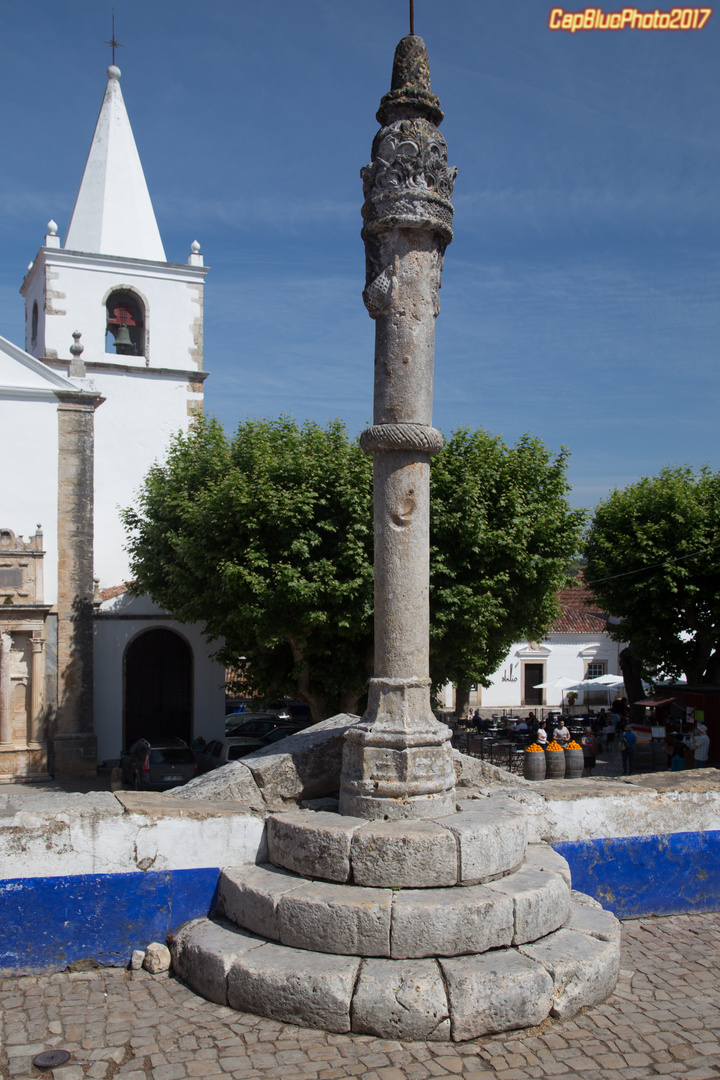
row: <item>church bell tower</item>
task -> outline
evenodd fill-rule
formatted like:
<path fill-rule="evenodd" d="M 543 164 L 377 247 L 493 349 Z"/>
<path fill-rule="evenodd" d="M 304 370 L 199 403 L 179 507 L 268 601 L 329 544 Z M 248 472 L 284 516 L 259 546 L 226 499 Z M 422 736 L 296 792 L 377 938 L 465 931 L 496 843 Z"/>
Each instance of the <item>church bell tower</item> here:
<path fill-rule="evenodd" d="M 185 264 L 167 261 L 120 86 L 121 71 L 114 64 L 107 69 L 108 82 L 64 244 L 53 221 L 48 223 L 46 239 L 28 270 L 21 289 L 26 309 L 26 352 L 105 399 L 95 417 L 95 574 L 103 588 L 121 584 L 129 575 L 119 509 L 127 507 L 154 461 L 163 459 L 171 437 L 179 431 L 187 431 L 193 417 L 203 410 L 203 291 L 206 272 L 198 242 L 193 242 Z"/>

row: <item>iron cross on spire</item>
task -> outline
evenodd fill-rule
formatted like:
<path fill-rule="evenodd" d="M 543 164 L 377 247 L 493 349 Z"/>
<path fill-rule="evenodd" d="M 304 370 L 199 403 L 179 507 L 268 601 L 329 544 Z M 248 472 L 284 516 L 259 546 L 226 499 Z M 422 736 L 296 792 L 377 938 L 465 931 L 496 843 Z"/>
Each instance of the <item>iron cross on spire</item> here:
<path fill-rule="evenodd" d="M 112 63 L 115 67 L 115 51 L 117 47 L 124 47 L 122 43 L 117 42 L 115 38 L 114 15 L 114 7 L 112 10 L 112 35 L 111 40 L 105 40 L 105 43 L 111 45 L 113 51 L 112 56 Z"/>

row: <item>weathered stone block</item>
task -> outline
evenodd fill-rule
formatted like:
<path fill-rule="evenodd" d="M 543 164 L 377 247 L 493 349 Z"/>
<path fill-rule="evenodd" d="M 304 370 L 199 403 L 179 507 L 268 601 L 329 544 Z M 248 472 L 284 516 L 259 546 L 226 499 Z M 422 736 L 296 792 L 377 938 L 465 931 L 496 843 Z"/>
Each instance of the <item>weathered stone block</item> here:
<path fill-rule="evenodd" d="M 436 820 L 451 832 L 457 837 L 459 856 L 459 884 L 472 885 L 489 880 L 519 867 L 525 855 L 527 836 L 526 814 L 522 809 L 510 810 L 481 807 Z"/>
<path fill-rule="evenodd" d="M 145 958 L 145 952 L 142 950 L 133 950 L 131 957 L 129 966 L 130 970 L 139 970 L 143 967 L 143 963 Z"/>
<path fill-rule="evenodd" d="M 572 897 L 570 917 L 563 928 L 586 934 L 600 940 L 620 943 L 622 927 L 620 921 L 610 912 L 605 910 L 598 906 L 581 904 L 576 902 L 574 897 L 578 894 L 573 893 Z"/>
<path fill-rule="evenodd" d="M 351 838 L 355 831 L 366 823 L 365 819 L 348 817 L 329 812 L 296 811 L 268 816 L 267 822 L 267 839 L 270 862 L 310 878 L 320 878 L 331 881 L 348 882 L 351 873 L 350 852 Z"/>
<path fill-rule="evenodd" d="M 602 905 L 598 901 L 588 894 L 572 889 L 571 890 L 571 903 L 583 906 L 598 908 L 602 909 Z"/>
<path fill-rule="evenodd" d="M 224 922 L 199 919 L 186 924 L 172 937 L 171 946 L 173 968 L 179 977 L 205 998 L 218 1004 L 227 1005 L 227 979 L 229 970 L 241 955 L 264 944 L 264 941 Z"/>
<path fill-rule="evenodd" d="M 148 945 L 142 965 L 146 970 L 152 974 L 158 974 L 169 970 L 171 963 L 171 954 L 165 943 L 153 942 Z"/>
<path fill-rule="evenodd" d="M 245 866 L 222 870 L 218 886 L 219 909 L 231 922 L 252 932 L 276 941 L 280 940 L 277 914 L 277 905 L 280 898 L 286 893 L 302 887 L 306 883 L 303 879 L 270 865 L 266 864 L 257 866 Z"/>
<path fill-rule="evenodd" d="M 230 762 L 219 769 L 204 774 L 186 784 L 172 790 L 172 797 L 189 800 L 196 799 L 214 801 L 236 801 L 244 803 L 254 809 L 265 810 L 265 803 L 251 771 L 242 761 Z"/>
<path fill-rule="evenodd" d="M 352 1002 L 352 1030 L 357 1033 L 369 1034 L 388 1039 L 447 1040 L 451 1037 L 447 995 L 437 963 L 432 960 L 408 961 L 394 961 L 370 959 L 363 962 Z"/>
<path fill-rule="evenodd" d="M 228 977 L 228 1003 L 232 1008 L 303 1026 L 319 1028 L 338 1033 L 350 1031 L 350 1005 L 360 963 L 359 959 L 293 949 L 268 943 L 243 955 L 233 964 Z"/>
<path fill-rule="evenodd" d="M 280 941 L 286 945 L 301 949 L 337 954 L 388 957 L 390 953 L 390 936 L 392 891 L 316 882 L 309 883 L 280 897 L 278 901 L 277 914 Z"/>
<path fill-rule="evenodd" d="M 331 795 L 339 789 L 345 733 L 358 722 L 360 718 L 347 714 L 340 714 L 245 757 L 244 762 L 251 772 L 269 810 L 286 809 L 289 803 Z"/>
<path fill-rule="evenodd" d="M 370 822 L 354 833 L 351 842 L 351 857 L 353 878 L 356 884 L 377 887 L 429 888 L 455 885 L 457 881 L 457 844 L 455 835 L 435 822 L 413 820 L 405 821 Z"/>
<path fill-rule="evenodd" d="M 571 887 L 571 874 L 569 865 L 566 859 L 552 848 L 549 844 L 540 843 L 527 845 L 524 867 L 533 870 L 542 870 L 559 874 L 566 882 L 569 888 Z"/>
<path fill-rule="evenodd" d="M 557 874 L 523 868 L 519 871 L 491 883 L 487 888 L 511 897 L 514 903 L 515 925 L 513 945 L 536 940 L 556 930 L 564 924 L 570 914 L 570 892 L 564 880 Z"/>
<path fill-rule="evenodd" d="M 510 944 L 514 933 L 514 908 L 512 898 L 495 893 L 483 886 L 462 887 L 446 889 L 403 890 L 394 894 L 392 925 L 391 955 L 396 958 L 408 958 L 434 956 L 451 956 L 481 952 Z"/>
<path fill-rule="evenodd" d="M 502 949 L 484 955 L 439 959 L 447 983 L 450 1006 L 453 1040 L 460 1041 L 475 1038 L 487 1034 L 540 1024 L 550 1012 L 553 988 L 553 981 L 543 966 L 519 954 L 514 949 Z"/>
<path fill-rule="evenodd" d="M 543 965 L 553 979 L 552 1014 L 563 1019 L 571 1018 L 581 1007 L 601 1003 L 614 989 L 618 979 L 620 951 L 619 941 L 605 941 L 575 931 L 563 929 L 538 942 L 520 947 L 521 953 Z"/>

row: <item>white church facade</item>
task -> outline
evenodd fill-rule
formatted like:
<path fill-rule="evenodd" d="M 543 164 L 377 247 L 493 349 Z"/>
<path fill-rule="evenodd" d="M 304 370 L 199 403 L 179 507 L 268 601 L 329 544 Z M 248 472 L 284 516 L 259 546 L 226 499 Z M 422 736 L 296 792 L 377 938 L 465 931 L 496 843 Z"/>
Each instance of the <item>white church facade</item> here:
<path fill-rule="evenodd" d="M 98 761 L 117 758 L 122 748 L 141 735 L 217 736 L 222 733 L 224 712 L 223 669 L 211 660 L 199 627 L 181 626 L 143 597 L 131 598 L 123 587 L 129 575 L 120 509 L 128 506 L 153 462 L 163 459 L 172 435 L 186 430 L 203 405 L 203 292 L 206 269 L 196 241 L 183 264 L 167 261 L 120 88 L 120 70 L 111 65 L 104 97 L 64 244 L 53 221 L 22 283 L 26 320 L 25 349 L 0 337 L 0 426 L 12 445 L 25 447 L 24 468 L 4 473 L 0 503 L 0 780 L 93 772 Z"/>

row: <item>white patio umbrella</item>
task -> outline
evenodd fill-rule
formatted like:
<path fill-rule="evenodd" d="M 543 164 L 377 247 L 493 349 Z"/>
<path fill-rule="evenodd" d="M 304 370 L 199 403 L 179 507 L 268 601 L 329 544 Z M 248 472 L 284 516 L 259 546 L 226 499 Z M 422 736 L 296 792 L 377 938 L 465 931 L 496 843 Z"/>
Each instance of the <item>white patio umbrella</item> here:
<path fill-rule="evenodd" d="M 570 678 L 562 676 L 554 681 L 545 682 L 538 684 L 534 684 L 534 688 L 553 688 L 568 689 L 572 686 L 576 686 L 576 681 Z"/>
<path fill-rule="evenodd" d="M 625 685 L 622 676 L 612 675 L 604 675 L 592 678 L 588 678 L 574 682 L 572 688 L 578 690 L 604 690 L 609 694 L 612 689 Z"/>
<path fill-rule="evenodd" d="M 540 688 L 544 689 L 548 688 L 557 689 L 561 689 L 562 693 L 562 707 L 564 711 L 564 701 L 565 691 L 576 685 L 573 679 L 563 676 L 562 676 L 555 680 L 538 684 L 534 684 L 534 688 Z"/>

